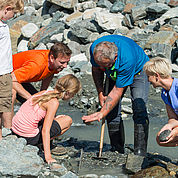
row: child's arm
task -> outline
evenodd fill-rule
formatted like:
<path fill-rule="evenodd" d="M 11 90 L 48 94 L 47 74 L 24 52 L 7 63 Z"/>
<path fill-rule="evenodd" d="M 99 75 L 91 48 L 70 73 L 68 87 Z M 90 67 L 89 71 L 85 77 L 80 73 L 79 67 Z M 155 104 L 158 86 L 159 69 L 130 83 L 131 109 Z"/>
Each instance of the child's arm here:
<path fill-rule="evenodd" d="M 45 108 L 47 112 L 46 111 L 46 115 L 45 117 L 43 126 L 42 131 L 43 146 L 44 148 L 45 159 L 48 164 L 52 162 L 56 162 L 56 160 L 52 158 L 50 151 L 50 132 L 51 126 L 55 116 L 57 110 L 59 105 L 59 101 L 58 103 L 57 99 L 52 99 L 46 103 L 43 104 L 43 105 Z"/>

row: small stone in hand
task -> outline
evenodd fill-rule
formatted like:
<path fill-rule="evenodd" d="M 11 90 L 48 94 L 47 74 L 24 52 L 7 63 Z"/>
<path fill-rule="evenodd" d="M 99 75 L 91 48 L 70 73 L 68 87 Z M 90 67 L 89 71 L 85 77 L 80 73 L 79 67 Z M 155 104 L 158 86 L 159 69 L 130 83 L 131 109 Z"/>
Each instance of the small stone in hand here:
<path fill-rule="evenodd" d="M 170 130 L 164 130 L 164 131 L 160 133 L 159 137 L 159 141 L 162 142 L 166 142 L 167 140 L 166 136 L 167 137 L 171 132 Z"/>

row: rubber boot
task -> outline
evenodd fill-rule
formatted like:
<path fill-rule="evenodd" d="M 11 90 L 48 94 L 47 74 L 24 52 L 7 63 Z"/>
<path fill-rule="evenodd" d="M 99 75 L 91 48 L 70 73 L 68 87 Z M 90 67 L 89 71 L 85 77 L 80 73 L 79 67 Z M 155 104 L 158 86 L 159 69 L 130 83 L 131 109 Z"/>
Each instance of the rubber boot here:
<path fill-rule="evenodd" d="M 111 147 L 111 151 L 118 151 L 120 153 L 124 154 L 124 147 L 125 139 L 124 128 L 123 121 L 120 121 L 120 123 L 118 122 L 112 123 L 108 123 L 108 129 L 110 141 Z"/>
<path fill-rule="evenodd" d="M 148 136 L 149 124 L 134 124 L 134 153 L 135 155 L 146 156 L 147 150 L 147 144 Z"/>

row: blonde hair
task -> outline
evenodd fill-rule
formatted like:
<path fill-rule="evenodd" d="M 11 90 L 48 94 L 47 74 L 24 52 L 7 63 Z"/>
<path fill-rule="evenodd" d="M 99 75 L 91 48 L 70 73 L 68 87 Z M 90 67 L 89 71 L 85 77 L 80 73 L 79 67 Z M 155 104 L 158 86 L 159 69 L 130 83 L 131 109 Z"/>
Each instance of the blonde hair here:
<path fill-rule="evenodd" d="M 24 1 L 22 0 L 0 0 L 0 10 L 1 10 L 6 7 L 8 6 L 12 6 L 14 8 L 15 12 L 15 13 L 19 12 L 23 13 L 24 11 Z"/>
<path fill-rule="evenodd" d="M 56 83 L 55 88 L 58 91 L 56 92 L 47 92 L 47 93 L 40 96 L 34 97 L 32 101 L 33 101 L 33 105 L 38 104 L 40 105 L 54 98 L 61 99 L 62 99 L 66 92 L 68 92 L 70 94 L 74 95 L 79 92 L 80 88 L 81 90 L 81 86 L 80 82 L 77 77 L 76 77 L 72 74 L 68 74 L 58 79 Z"/>
<path fill-rule="evenodd" d="M 166 78 L 170 77 L 172 73 L 172 69 L 171 64 L 168 60 L 168 59 L 163 58 L 159 57 L 155 57 L 155 58 L 150 59 L 150 61 L 149 61 L 144 65 L 143 69 L 146 73 L 148 75 L 152 75 L 150 76 L 156 75 L 157 72 L 161 77 L 162 78 Z"/>

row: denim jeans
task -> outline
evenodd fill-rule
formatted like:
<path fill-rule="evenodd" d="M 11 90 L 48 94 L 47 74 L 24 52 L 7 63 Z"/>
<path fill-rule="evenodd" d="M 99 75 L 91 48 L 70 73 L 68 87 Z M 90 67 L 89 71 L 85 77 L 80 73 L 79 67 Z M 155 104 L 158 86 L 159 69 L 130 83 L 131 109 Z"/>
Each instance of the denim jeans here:
<path fill-rule="evenodd" d="M 142 70 L 140 73 L 140 74 L 135 75 L 134 80 L 132 84 L 126 88 L 122 96 L 123 97 L 128 87 L 130 87 L 130 91 L 132 103 L 133 115 L 133 119 L 135 124 L 144 124 L 149 122 L 148 117 L 147 111 L 146 104 L 148 98 L 149 90 L 149 84 L 147 76 Z M 121 105 L 122 97 L 116 106 L 106 117 L 106 119 L 108 123 L 115 122 L 119 122 L 122 120 L 121 113 Z M 110 92 L 115 84 L 115 82 L 111 79 L 109 79 L 109 92 Z"/>

